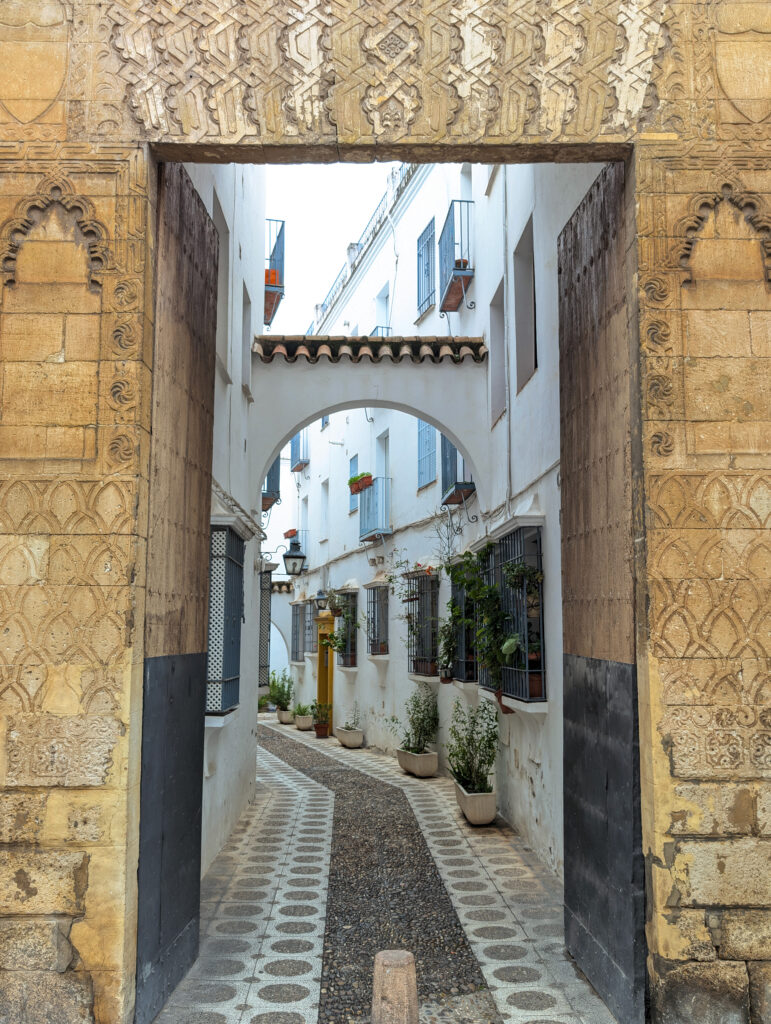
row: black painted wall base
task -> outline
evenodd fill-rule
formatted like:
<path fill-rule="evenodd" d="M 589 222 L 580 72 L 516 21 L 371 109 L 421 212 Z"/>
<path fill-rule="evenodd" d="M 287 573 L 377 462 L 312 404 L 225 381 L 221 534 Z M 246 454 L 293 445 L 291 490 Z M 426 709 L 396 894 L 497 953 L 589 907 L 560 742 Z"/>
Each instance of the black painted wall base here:
<path fill-rule="evenodd" d="M 144 668 L 138 883 L 138 919 L 135 1023 L 150 1024 L 197 957 L 199 937 L 201 827 L 206 661 L 206 653 L 147 658 Z"/>
<path fill-rule="evenodd" d="M 621 1024 L 645 1024 L 646 1010 L 644 866 L 641 832 L 636 666 L 564 654 L 564 745 L 565 925 L 567 949 Z"/>

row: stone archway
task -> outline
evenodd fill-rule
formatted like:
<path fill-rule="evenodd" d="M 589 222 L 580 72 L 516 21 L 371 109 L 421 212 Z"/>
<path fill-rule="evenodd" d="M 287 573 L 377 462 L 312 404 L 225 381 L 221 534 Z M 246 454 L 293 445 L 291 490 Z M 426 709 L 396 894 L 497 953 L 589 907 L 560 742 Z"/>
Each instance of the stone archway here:
<path fill-rule="evenodd" d="M 38 1009 L 67 1006 L 70 1020 L 88 1019 L 92 998 L 98 1024 L 132 1019 L 135 935 L 138 763 L 144 604 L 153 354 L 156 159 L 316 161 L 386 159 L 516 161 L 629 158 L 637 234 L 630 245 L 638 271 L 626 282 L 639 338 L 639 402 L 632 428 L 641 456 L 634 474 L 637 533 L 636 604 L 644 852 L 647 857 L 649 978 L 657 1012 L 683 1022 L 693 997 L 707 1014 L 725 1007 L 744 1020 L 751 976 L 756 991 L 767 983 L 771 950 L 756 943 L 744 925 L 769 918 L 767 789 L 769 781 L 766 619 L 751 610 L 750 589 L 765 593 L 767 575 L 755 553 L 759 530 L 768 528 L 768 413 L 762 396 L 751 412 L 713 398 L 726 386 L 737 395 L 747 374 L 768 373 L 769 291 L 763 270 L 752 270 L 753 299 L 731 287 L 729 331 L 718 331 L 697 263 L 708 237 L 693 232 L 694 209 L 727 188 L 752 200 L 753 226 L 767 238 L 769 195 L 767 139 L 771 113 L 760 68 L 769 65 L 771 23 L 764 5 L 733 2 L 665 5 L 662 0 L 565 5 L 534 0 L 426 3 L 293 0 L 279 7 L 264 0 L 195 4 L 122 0 L 107 5 L 53 0 L 32 17 L 26 4 L 5 4 L 0 14 L 0 221 L 40 192 L 40 182 L 63 176 L 90 203 L 110 257 L 99 314 L 97 446 L 64 467 L 48 457 L 0 459 L 0 544 L 35 569 L 10 582 L 0 597 L 2 625 L 18 639 L 20 663 L 51 681 L 53 709 L 17 705 L 18 687 L 2 684 L 4 818 L 0 822 L 0 911 L 24 930 L 34 918 L 47 953 L 34 966 Z M 20 788 L 13 766 L 34 760 L 37 738 L 47 730 L 66 760 L 59 775 Z M 61 973 L 57 919 L 75 917 L 80 959 Z M 66 307 L 51 280 L 40 280 L 36 310 L 78 316 L 86 307 Z M 96 743 L 96 717 L 81 696 L 91 682 L 115 702 Z M 9 969 L 3 995 L 19 1006 L 32 974 Z M 29 325 L 15 338 L 36 373 L 45 373 Z M 45 547 L 69 546 L 78 564 L 61 578 Z M 105 581 L 94 558 L 107 543 L 120 570 Z M 740 617 L 748 648 L 738 652 L 722 626 Z M 13 377 L 6 324 L 0 331 L 4 388 Z M 683 280 L 684 245 L 693 248 L 694 287 Z M 61 402 L 48 406 L 51 430 L 63 427 Z M 53 623 L 38 657 L 35 637 L 43 621 Z M 672 585 L 672 552 L 677 550 L 681 586 Z M 709 248 L 728 252 L 731 240 L 721 233 Z M 119 623 L 117 642 L 105 638 L 104 623 Z M 715 625 L 710 645 L 700 635 L 703 622 Z M 73 621 L 67 638 L 61 628 L 65 608 Z"/>

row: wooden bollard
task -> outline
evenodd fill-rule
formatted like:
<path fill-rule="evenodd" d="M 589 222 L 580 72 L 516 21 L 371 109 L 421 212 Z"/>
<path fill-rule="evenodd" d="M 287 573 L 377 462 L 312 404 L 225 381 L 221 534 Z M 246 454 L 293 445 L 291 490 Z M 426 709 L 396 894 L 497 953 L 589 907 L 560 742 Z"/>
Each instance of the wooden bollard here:
<path fill-rule="evenodd" d="M 386 950 L 376 953 L 374 966 L 373 993 L 371 1024 L 418 1024 L 419 1018 L 415 961 L 412 953 L 401 950 Z"/>

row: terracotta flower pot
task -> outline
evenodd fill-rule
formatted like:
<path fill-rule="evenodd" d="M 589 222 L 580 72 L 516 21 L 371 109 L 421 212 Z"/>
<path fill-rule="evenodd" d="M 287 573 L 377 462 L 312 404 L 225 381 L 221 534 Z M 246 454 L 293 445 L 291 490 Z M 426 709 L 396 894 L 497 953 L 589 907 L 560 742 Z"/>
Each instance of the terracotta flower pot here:
<path fill-rule="evenodd" d="M 291 529 L 284 532 L 284 539 L 291 539 L 297 535 L 297 529 Z"/>
<path fill-rule="evenodd" d="M 360 490 L 365 490 L 373 485 L 373 479 L 372 475 L 367 475 L 359 481 Z"/>
<path fill-rule="evenodd" d="M 329 723 L 314 723 L 313 727 L 317 738 L 327 738 L 329 734 Z"/>

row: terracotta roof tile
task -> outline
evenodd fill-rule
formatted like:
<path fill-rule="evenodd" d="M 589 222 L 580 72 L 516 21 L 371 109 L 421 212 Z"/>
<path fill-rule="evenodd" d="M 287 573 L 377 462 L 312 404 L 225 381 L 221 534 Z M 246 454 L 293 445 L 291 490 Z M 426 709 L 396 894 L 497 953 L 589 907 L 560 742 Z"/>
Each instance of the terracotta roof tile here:
<path fill-rule="evenodd" d="M 315 364 L 322 355 L 334 364 L 346 358 L 355 363 L 365 360 L 375 363 L 388 360 L 394 363 L 406 361 L 417 363 L 427 362 L 438 363 L 448 360 L 460 363 L 467 358 L 479 364 L 486 359 L 488 351 L 482 338 L 425 336 L 399 337 L 375 340 L 366 336 L 354 338 L 343 336 L 301 336 L 265 335 L 255 337 L 252 349 L 263 363 L 271 363 L 277 356 L 292 364 L 301 358 Z"/>

